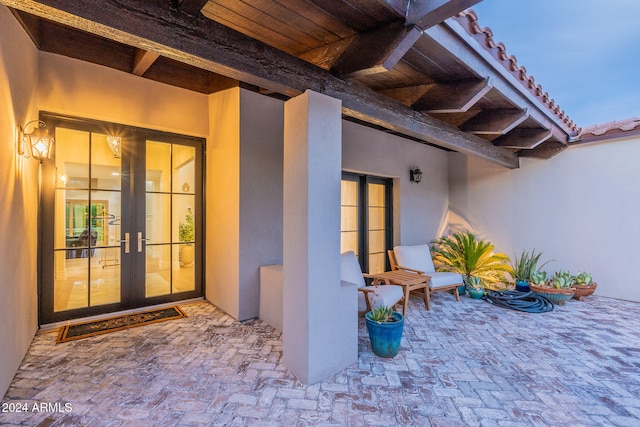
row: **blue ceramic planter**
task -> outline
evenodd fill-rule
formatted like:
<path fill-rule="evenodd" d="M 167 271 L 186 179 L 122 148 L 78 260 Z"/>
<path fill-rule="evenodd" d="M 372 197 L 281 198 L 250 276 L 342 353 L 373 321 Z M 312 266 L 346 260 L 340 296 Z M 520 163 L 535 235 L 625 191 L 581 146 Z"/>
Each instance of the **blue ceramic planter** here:
<path fill-rule="evenodd" d="M 380 357 L 393 357 L 397 355 L 399 351 L 403 328 L 404 323 L 404 319 L 403 315 L 397 312 L 393 312 L 393 316 L 396 322 L 379 323 L 369 319 L 371 312 L 367 312 L 365 316 L 366 323 L 369 334 L 373 352 Z"/>
<path fill-rule="evenodd" d="M 529 281 L 519 280 L 520 279 L 516 280 L 516 290 L 522 292 L 529 292 L 530 290 L 530 288 L 528 282 Z"/>
<path fill-rule="evenodd" d="M 484 296 L 485 290 L 483 289 L 478 289 L 468 288 L 467 291 L 468 291 L 471 298 L 474 299 L 480 299 Z"/>

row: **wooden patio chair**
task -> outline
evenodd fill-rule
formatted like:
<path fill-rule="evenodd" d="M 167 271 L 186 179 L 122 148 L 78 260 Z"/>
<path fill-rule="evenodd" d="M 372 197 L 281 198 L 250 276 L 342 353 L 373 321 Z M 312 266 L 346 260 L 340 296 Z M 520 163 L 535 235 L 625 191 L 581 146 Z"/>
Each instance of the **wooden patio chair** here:
<path fill-rule="evenodd" d="M 356 284 L 358 288 L 358 308 L 359 316 L 381 305 L 393 307 L 404 297 L 403 287 L 391 284 L 387 281 L 384 285 L 367 286 L 364 279 L 373 277 L 362 272 L 358 261 L 353 251 L 349 251 L 341 254 L 341 280 Z"/>
<path fill-rule="evenodd" d="M 401 270 L 413 272 L 419 274 L 425 274 L 431 276 L 429 284 L 429 292 L 444 291 L 452 290 L 455 296 L 456 301 L 460 301 L 459 296 L 458 287 L 463 285 L 463 280 L 462 275 L 450 272 L 436 272 L 431 256 L 429 245 L 424 245 L 402 246 L 397 246 L 392 250 L 388 250 L 389 259 L 392 270 Z M 430 304 L 427 304 L 427 309 L 430 310 Z"/>

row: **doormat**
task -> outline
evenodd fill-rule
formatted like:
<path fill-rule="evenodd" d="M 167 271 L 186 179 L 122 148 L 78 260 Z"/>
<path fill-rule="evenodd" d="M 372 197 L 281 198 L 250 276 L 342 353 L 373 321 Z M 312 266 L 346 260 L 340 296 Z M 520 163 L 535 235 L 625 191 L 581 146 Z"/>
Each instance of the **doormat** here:
<path fill-rule="evenodd" d="M 72 325 L 66 325 L 61 328 L 58 335 L 57 343 L 61 343 L 122 330 L 130 328 L 186 317 L 186 314 L 177 306 L 172 307 L 126 315 L 90 322 Z"/>

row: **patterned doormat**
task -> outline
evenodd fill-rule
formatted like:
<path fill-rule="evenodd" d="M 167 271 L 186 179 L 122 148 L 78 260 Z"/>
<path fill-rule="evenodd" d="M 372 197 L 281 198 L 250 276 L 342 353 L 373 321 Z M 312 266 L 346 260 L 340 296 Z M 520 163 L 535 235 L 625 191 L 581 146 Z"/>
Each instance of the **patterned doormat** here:
<path fill-rule="evenodd" d="M 57 343 L 61 343 L 122 330 L 130 328 L 186 317 L 186 314 L 177 306 L 172 307 L 126 315 L 95 321 L 72 325 L 66 325 L 61 328 L 58 335 Z"/>

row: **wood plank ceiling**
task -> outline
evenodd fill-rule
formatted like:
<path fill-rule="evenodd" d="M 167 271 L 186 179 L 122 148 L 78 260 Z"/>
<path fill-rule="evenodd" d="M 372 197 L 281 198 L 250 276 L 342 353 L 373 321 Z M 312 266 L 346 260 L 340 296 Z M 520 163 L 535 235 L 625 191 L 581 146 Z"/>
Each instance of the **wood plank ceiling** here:
<path fill-rule="evenodd" d="M 481 36 L 468 30 L 469 12 L 459 13 L 482 0 L 436 0 L 424 1 L 390 0 L 173 0 L 171 6 L 161 0 L 0 0 L 9 6 L 39 49 L 95 63 L 164 83 L 207 94 L 231 87 L 240 86 L 284 99 L 308 89 L 317 90 L 342 100 L 345 117 L 432 145 L 477 156 L 511 168 L 519 166 L 518 157 L 549 158 L 563 150 L 578 130 L 541 102 L 477 41 Z"/>

